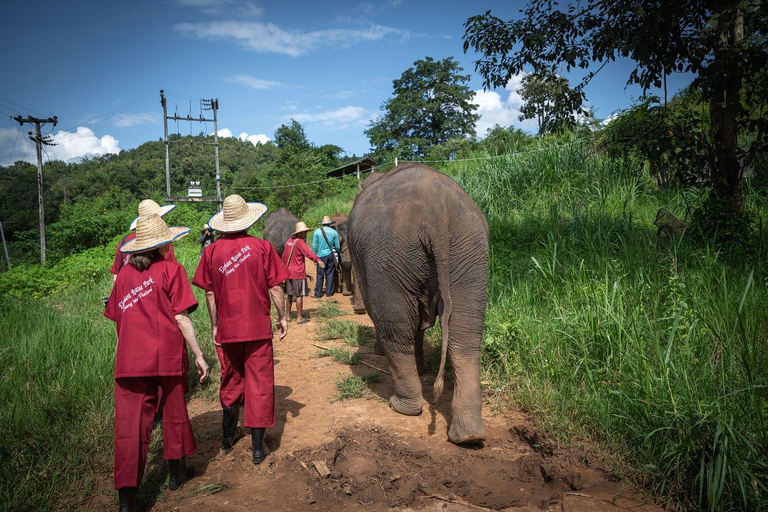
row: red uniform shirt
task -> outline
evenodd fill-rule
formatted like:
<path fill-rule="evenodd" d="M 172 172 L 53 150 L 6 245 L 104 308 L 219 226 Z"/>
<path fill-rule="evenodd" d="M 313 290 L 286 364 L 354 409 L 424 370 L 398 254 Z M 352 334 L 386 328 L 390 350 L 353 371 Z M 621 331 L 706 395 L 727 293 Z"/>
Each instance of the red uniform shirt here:
<path fill-rule="evenodd" d="M 115 256 L 113 264 L 110 270 L 111 274 L 117 275 L 122 267 L 127 265 L 130 254 L 121 252 L 120 249 L 123 244 L 135 238 L 136 234 L 135 231 L 129 234 L 125 237 L 117 244 Z M 175 258 L 172 245 L 164 257 L 167 261 L 178 262 Z"/>
<path fill-rule="evenodd" d="M 286 265 L 289 272 L 289 279 L 306 279 L 305 257 L 316 263 L 319 259 L 306 244 L 305 241 L 299 238 L 291 238 L 286 241 L 282 258 L 284 265 Z M 291 252 L 292 247 L 293 251 Z"/>
<path fill-rule="evenodd" d="M 175 262 L 160 259 L 153 262 L 147 270 L 139 271 L 131 265 L 126 265 L 119 273 L 103 315 L 116 322 L 118 340 L 115 364 L 115 378 L 132 377 L 181 375 L 189 369 L 185 341 L 174 316 L 187 310 L 192 313 L 198 306 L 183 266 Z"/>
<path fill-rule="evenodd" d="M 288 278 L 289 273 L 270 243 L 242 232 L 223 236 L 219 240 L 205 248 L 193 279 L 193 284 L 207 291 L 213 291 L 218 316 L 217 331 L 217 342 L 226 343 L 271 339 L 273 335 L 270 314 L 270 301 L 269 288 L 276 286 Z"/>

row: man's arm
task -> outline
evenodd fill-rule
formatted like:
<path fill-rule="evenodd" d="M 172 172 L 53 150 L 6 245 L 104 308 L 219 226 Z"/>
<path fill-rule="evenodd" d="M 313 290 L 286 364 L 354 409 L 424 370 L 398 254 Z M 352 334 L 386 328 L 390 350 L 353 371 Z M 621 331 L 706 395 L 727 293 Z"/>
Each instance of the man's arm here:
<path fill-rule="evenodd" d="M 193 325 L 189 317 L 188 311 L 186 310 L 174 316 L 178 326 L 183 336 L 195 357 L 195 362 L 200 380 L 201 383 L 208 377 L 209 368 L 204 358 L 196 337 Z"/>
<path fill-rule="evenodd" d="M 287 334 L 287 317 L 285 316 L 284 295 L 281 285 L 279 284 L 269 289 L 269 292 L 273 303 L 278 314 L 278 324 L 281 330 L 279 337 L 281 341 Z"/>
<path fill-rule="evenodd" d="M 217 310 L 215 300 L 214 291 L 206 291 L 206 303 L 210 318 L 211 326 L 212 338 L 214 345 L 220 346 L 216 339 L 217 331 Z"/>

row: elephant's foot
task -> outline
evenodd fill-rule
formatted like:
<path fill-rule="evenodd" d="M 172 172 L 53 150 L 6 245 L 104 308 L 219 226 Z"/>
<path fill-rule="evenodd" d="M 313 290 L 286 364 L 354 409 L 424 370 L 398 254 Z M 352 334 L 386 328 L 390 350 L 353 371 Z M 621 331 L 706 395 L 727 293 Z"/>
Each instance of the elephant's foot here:
<path fill-rule="evenodd" d="M 411 416 L 417 416 L 421 414 L 423 409 L 423 399 L 420 398 L 416 401 L 406 401 L 394 395 L 390 397 L 389 404 L 392 409 L 401 414 Z"/>
<path fill-rule="evenodd" d="M 354 294 L 350 291 L 347 291 L 345 288 L 342 292 L 342 295 L 345 296 L 351 296 Z"/>
<path fill-rule="evenodd" d="M 378 340 L 378 338 L 374 344 L 374 348 L 373 349 L 375 354 L 378 355 L 382 356 L 386 355 L 386 353 L 382 344 L 381 344 Z"/>
<path fill-rule="evenodd" d="M 481 418 L 471 419 L 458 419 L 454 417 L 451 422 L 451 425 L 448 432 L 448 437 L 449 441 L 455 444 L 473 444 L 480 443 L 487 438 L 487 432 L 482 422 Z"/>
<path fill-rule="evenodd" d="M 367 311 L 365 307 L 363 307 L 353 306 L 353 312 L 356 314 L 365 314 Z"/>

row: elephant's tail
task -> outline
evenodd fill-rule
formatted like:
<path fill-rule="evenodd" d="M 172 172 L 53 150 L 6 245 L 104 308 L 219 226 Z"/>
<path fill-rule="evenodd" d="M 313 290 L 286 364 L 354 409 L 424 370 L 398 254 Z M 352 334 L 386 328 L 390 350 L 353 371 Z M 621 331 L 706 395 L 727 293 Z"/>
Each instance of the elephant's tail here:
<path fill-rule="evenodd" d="M 444 384 L 444 372 L 447 355 L 449 338 L 449 327 L 452 308 L 452 300 L 450 290 L 450 268 L 447 251 L 435 251 L 436 266 L 439 290 L 443 307 L 440 313 L 440 319 L 442 334 L 441 359 L 438 373 L 434 384 L 433 393 L 433 403 L 438 400 L 443 390 Z"/>

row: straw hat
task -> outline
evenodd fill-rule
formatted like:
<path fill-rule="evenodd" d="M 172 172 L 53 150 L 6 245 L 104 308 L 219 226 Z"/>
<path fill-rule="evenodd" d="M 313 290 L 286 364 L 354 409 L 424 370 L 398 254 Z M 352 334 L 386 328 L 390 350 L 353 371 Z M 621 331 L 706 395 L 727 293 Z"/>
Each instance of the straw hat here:
<path fill-rule="evenodd" d="M 154 213 L 162 217 L 172 210 L 176 206 L 173 204 L 169 204 L 161 207 L 154 201 L 150 199 L 145 199 L 139 203 L 138 210 L 139 216 L 133 220 L 130 226 L 130 230 L 135 230 L 137 223 L 139 217 L 148 216 Z"/>
<path fill-rule="evenodd" d="M 225 233 L 232 233 L 246 230 L 263 216 L 267 210 L 267 206 L 261 203 L 246 203 L 242 196 L 235 194 L 226 197 L 223 203 L 223 210 L 214 215 L 210 218 L 208 223 L 212 229 Z"/>
<path fill-rule="evenodd" d="M 159 215 L 155 213 L 148 216 L 142 216 L 137 219 L 136 238 L 126 242 L 121 246 L 120 251 L 124 253 L 137 253 L 146 252 L 171 243 L 185 236 L 190 232 L 190 228 L 179 226 L 169 228 Z"/>
<path fill-rule="evenodd" d="M 307 232 L 312 230 L 313 229 L 307 227 L 306 223 L 299 221 L 301 222 L 296 223 L 295 227 L 295 231 L 293 232 L 291 236 L 293 237 L 302 232 Z"/>
<path fill-rule="evenodd" d="M 330 225 L 334 223 L 334 222 L 329 216 L 325 215 L 322 220 L 319 224 L 322 225 Z"/>

